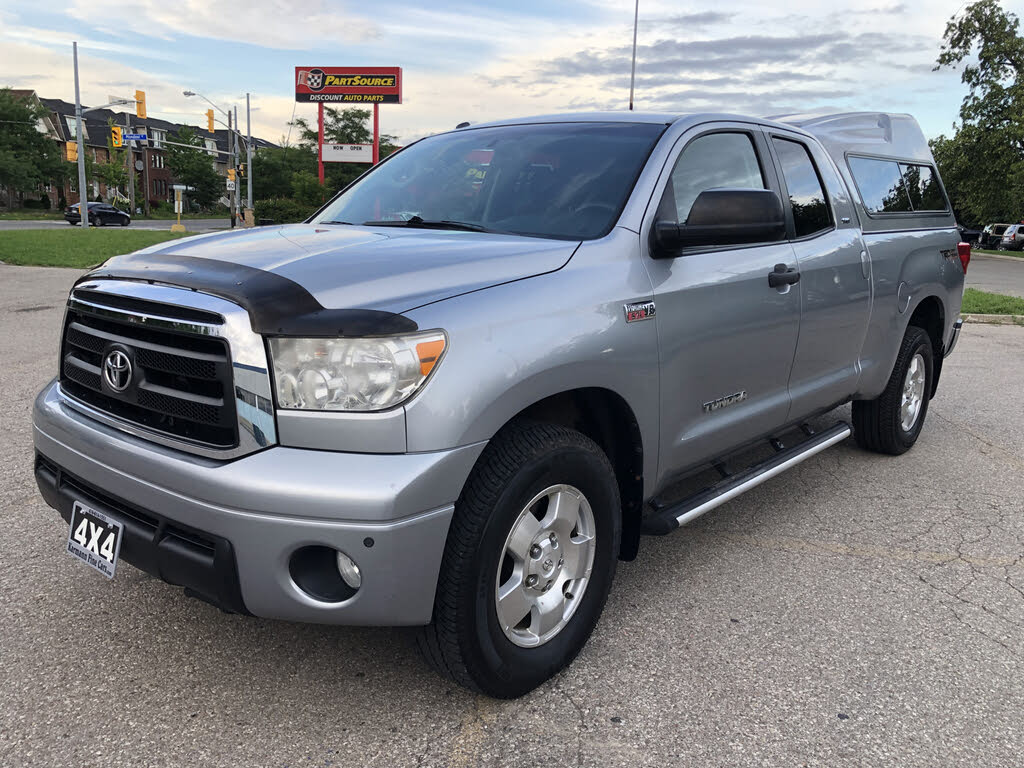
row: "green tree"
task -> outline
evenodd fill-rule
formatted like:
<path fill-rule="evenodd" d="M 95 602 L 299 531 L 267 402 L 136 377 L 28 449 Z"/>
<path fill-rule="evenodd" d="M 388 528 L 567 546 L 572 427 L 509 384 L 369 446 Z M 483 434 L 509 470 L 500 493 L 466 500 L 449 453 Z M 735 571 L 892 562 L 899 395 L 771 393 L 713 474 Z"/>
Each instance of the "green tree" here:
<path fill-rule="evenodd" d="M 325 106 L 324 111 L 324 138 L 327 143 L 352 143 L 365 144 L 372 143 L 373 137 L 370 121 L 373 113 L 370 109 L 351 108 L 343 109 Z M 364 164 L 354 163 L 326 163 L 325 168 L 325 192 L 328 197 L 349 184 L 369 168 Z M 313 154 L 315 163 L 318 135 L 317 126 L 302 118 L 298 118 L 289 124 L 299 130 L 298 145 Z M 381 134 L 379 151 L 381 160 L 397 150 L 397 137 L 387 134 Z"/>
<path fill-rule="evenodd" d="M 0 92 L 0 186 L 5 188 L 8 206 L 12 208 L 17 191 L 31 190 L 41 183 L 60 177 L 63 166 L 59 144 L 38 128 L 39 121 L 47 114 L 47 110 L 35 101 L 16 95 L 10 88 L 2 88 Z"/>
<path fill-rule="evenodd" d="M 305 206 L 311 206 L 315 209 L 321 205 L 327 196 L 325 188 L 320 184 L 317 175 L 312 172 L 306 170 L 293 173 L 291 181 L 292 199 Z"/>
<path fill-rule="evenodd" d="M 1024 213 L 1024 55 L 1024 38 L 1018 33 L 1019 21 L 1016 15 L 1005 11 L 996 0 L 977 0 L 947 23 L 936 69 L 961 67 L 961 81 L 969 88 L 960 108 L 960 124 L 955 126 L 952 137 L 941 136 L 930 142 L 955 210 L 966 221 L 981 224 L 997 221 L 1018 221 Z"/>
<path fill-rule="evenodd" d="M 288 198 L 293 193 L 292 180 L 295 173 L 306 172 L 315 178 L 317 169 L 315 155 L 309 148 L 292 146 L 287 147 L 266 147 L 257 149 L 254 154 L 253 165 L 255 172 L 253 176 L 253 187 L 255 200 L 261 200 Z"/>
<path fill-rule="evenodd" d="M 196 134 L 194 129 L 184 125 L 177 133 L 172 135 L 171 141 L 189 146 L 168 145 L 166 162 L 178 182 L 193 188 L 186 194 L 201 208 L 209 208 L 223 194 L 224 183 L 214 166 L 214 159 L 202 148 L 203 142 Z"/>

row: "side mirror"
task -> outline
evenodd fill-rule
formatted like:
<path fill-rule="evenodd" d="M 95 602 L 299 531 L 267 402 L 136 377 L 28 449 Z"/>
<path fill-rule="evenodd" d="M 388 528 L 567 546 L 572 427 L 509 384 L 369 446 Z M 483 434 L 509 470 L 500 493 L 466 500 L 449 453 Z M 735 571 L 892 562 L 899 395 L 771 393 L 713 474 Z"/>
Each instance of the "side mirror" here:
<path fill-rule="evenodd" d="M 783 240 L 786 234 L 786 223 L 782 202 L 774 191 L 763 189 L 713 189 L 701 192 L 693 203 L 685 224 L 661 220 L 655 222 L 652 232 L 652 255 L 656 258 L 673 258 L 682 249 L 688 247 L 720 245 L 734 245 Z"/>

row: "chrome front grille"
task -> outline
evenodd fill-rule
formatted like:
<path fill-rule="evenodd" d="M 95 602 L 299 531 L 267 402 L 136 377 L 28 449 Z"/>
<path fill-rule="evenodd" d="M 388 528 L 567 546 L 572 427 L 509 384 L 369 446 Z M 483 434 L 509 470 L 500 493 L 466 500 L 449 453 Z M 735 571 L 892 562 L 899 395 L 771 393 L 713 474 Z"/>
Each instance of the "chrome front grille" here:
<path fill-rule="evenodd" d="M 266 356 L 261 338 L 251 330 L 247 313 L 239 306 L 217 297 L 171 286 L 119 280 L 93 280 L 76 287 L 68 301 L 61 353 L 60 388 L 70 405 L 107 424 L 147 439 L 204 456 L 230 459 L 277 442 Z M 115 370 L 127 364 L 128 372 Z"/>

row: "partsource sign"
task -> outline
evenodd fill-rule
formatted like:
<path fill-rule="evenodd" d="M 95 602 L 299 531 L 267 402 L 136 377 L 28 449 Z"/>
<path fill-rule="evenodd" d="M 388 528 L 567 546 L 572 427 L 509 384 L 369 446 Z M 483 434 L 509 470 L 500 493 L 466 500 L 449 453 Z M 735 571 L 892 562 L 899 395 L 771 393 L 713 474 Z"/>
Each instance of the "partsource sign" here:
<path fill-rule="evenodd" d="M 295 97 L 297 102 L 386 103 L 401 103 L 402 85 L 402 69 L 398 67 L 295 67 Z"/>
<path fill-rule="evenodd" d="M 373 159 L 373 144 L 334 144 L 324 143 L 322 147 L 322 162 L 339 162 L 372 163 Z"/>

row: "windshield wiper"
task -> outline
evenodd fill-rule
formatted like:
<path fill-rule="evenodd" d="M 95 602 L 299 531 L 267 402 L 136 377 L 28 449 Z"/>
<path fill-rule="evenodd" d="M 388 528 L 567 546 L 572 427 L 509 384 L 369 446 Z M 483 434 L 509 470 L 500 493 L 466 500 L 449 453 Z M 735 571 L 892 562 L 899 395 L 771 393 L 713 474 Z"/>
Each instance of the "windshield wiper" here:
<path fill-rule="evenodd" d="M 353 225 L 352 222 L 336 220 L 331 220 L 327 221 L 323 221 L 317 222 L 317 224 L 332 225 Z"/>
<path fill-rule="evenodd" d="M 451 220 L 425 220 L 417 215 L 406 220 L 398 221 L 391 220 L 375 221 L 364 221 L 363 226 L 382 226 L 405 227 L 482 232 L 491 232 L 488 228 L 476 224 Z"/>

